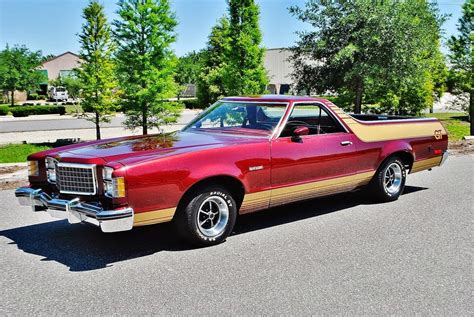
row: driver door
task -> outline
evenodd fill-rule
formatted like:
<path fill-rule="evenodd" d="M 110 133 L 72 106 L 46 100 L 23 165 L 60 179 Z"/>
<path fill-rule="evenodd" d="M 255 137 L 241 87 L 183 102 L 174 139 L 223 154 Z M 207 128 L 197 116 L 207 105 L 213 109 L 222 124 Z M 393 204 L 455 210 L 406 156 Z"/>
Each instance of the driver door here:
<path fill-rule="evenodd" d="M 355 174 L 356 151 L 352 134 L 347 132 L 345 128 L 321 105 L 317 103 L 312 104 L 303 103 L 295 105 L 280 136 L 271 141 L 271 174 L 272 190 L 270 206 L 274 206 L 290 202 L 319 196 L 345 190 L 352 186 L 351 175 Z M 309 134 L 295 138 L 291 135 L 295 129 L 305 125 L 309 130 Z"/>

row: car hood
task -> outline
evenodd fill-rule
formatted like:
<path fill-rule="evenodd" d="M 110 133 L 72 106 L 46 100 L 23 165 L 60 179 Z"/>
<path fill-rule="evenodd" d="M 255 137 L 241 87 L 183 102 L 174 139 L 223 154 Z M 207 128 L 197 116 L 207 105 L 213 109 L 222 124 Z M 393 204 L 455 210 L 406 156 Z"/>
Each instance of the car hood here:
<path fill-rule="evenodd" d="M 136 137 L 129 137 L 113 139 L 108 141 L 73 148 L 57 153 L 61 160 L 73 162 L 78 160 L 82 161 L 95 158 L 95 160 L 100 159 L 105 163 L 115 161 L 119 162 L 124 160 L 128 160 L 132 158 L 153 156 L 158 158 L 182 153 L 192 151 L 200 150 L 212 147 L 226 146 L 239 143 L 246 143 L 259 142 L 268 138 L 262 135 L 256 134 L 252 135 L 244 134 L 213 133 L 193 132 L 177 132 L 170 134 L 159 134 Z"/>

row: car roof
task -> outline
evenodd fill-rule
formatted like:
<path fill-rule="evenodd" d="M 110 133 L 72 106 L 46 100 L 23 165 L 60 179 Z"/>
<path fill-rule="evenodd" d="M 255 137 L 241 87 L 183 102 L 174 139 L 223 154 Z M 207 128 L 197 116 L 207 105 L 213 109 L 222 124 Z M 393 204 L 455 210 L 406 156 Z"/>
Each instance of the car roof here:
<path fill-rule="evenodd" d="M 286 102 L 309 101 L 321 102 L 325 104 L 329 101 L 323 98 L 315 98 L 307 96 L 302 96 L 280 95 L 260 95 L 256 96 L 244 96 L 236 97 L 238 96 L 230 97 L 226 97 L 222 100 L 235 101 L 249 101 L 258 102 L 256 101 L 265 102 Z"/>

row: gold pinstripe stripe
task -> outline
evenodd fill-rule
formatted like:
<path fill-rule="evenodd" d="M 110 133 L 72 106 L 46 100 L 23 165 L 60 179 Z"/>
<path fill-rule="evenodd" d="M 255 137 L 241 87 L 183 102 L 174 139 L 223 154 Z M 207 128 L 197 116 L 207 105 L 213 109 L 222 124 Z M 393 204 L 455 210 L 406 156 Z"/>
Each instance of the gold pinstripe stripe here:
<path fill-rule="evenodd" d="M 249 212 L 267 208 L 268 207 L 320 196 L 346 191 L 368 183 L 376 171 L 370 171 L 357 174 L 324 180 L 297 185 L 290 186 L 248 194 L 245 195 L 240 211 L 241 215 Z"/>
<path fill-rule="evenodd" d="M 164 209 L 159 210 L 139 213 L 134 214 L 134 226 L 138 226 L 145 225 L 161 223 L 171 221 L 175 213 L 176 209 L 176 207 L 172 208 Z"/>
<path fill-rule="evenodd" d="M 333 106 L 331 108 L 339 117 L 344 123 L 346 123 L 358 138 L 365 142 L 372 142 L 394 140 L 403 138 L 434 137 L 435 131 L 440 130 L 442 135 L 446 135 L 447 133 L 442 124 L 438 121 L 426 121 L 428 122 L 419 121 L 410 123 L 410 122 L 395 123 L 375 125 L 362 124 L 348 115 L 341 109 Z"/>
<path fill-rule="evenodd" d="M 411 171 L 411 173 L 415 173 L 424 170 L 434 167 L 439 166 L 440 162 L 441 164 L 442 156 L 438 156 L 433 158 L 421 160 L 414 162 Z"/>

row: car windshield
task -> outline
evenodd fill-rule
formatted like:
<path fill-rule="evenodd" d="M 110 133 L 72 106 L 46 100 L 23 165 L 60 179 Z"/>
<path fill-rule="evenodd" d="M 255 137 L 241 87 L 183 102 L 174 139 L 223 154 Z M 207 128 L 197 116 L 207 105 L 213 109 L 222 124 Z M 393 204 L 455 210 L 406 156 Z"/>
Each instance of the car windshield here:
<path fill-rule="evenodd" d="M 283 115 L 286 108 L 286 104 L 258 103 L 234 102 L 222 101 L 215 104 L 195 119 L 187 126 L 183 129 L 184 131 L 195 130 L 202 130 L 235 133 L 256 133 L 269 135 L 273 131 Z"/>

